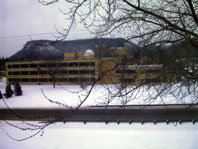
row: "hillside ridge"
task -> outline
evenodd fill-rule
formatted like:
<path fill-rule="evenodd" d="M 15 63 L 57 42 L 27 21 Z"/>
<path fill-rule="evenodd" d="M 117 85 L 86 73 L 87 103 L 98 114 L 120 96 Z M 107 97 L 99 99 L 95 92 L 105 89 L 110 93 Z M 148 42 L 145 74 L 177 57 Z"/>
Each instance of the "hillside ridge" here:
<path fill-rule="evenodd" d="M 67 52 L 71 52 L 84 51 L 88 49 L 93 49 L 98 46 L 99 47 L 124 47 L 128 49 L 130 50 L 128 51 L 135 50 L 139 50 L 140 48 L 135 44 L 125 40 L 126 39 L 120 38 L 94 38 L 96 39 L 91 39 L 73 40 L 63 41 L 43 40 L 38 40 L 28 41 L 25 45 L 21 50 L 10 57 L 9 59 L 13 61 L 17 61 L 34 60 L 40 60 L 59 59 L 63 59 L 64 53 Z M 134 52 L 129 52 L 132 53 Z"/>

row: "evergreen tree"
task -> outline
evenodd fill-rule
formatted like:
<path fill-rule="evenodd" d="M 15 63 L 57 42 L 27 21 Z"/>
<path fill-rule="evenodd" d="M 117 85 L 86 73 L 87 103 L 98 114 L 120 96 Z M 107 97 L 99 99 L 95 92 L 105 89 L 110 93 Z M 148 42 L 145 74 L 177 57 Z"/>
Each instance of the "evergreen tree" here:
<path fill-rule="evenodd" d="M 3 97 L 1 91 L 0 92 L 0 99 L 4 98 Z"/>
<path fill-rule="evenodd" d="M 5 92 L 5 96 L 6 98 L 10 98 L 13 94 L 14 93 L 12 89 L 10 84 L 7 84 Z"/>
<path fill-rule="evenodd" d="M 17 82 L 15 82 L 14 87 L 14 92 L 16 96 L 21 96 L 22 94 L 22 90 L 20 84 Z"/>

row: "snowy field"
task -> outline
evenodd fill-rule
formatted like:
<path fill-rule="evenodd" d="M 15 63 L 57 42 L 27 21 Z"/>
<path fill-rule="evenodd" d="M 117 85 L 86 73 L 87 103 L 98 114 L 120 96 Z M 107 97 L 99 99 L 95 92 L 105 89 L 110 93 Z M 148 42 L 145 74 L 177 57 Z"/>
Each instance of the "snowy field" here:
<path fill-rule="evenodd" d="M 159 97 L 154 100 L 144 100 L 151 96 L 155 96 L 156 92 L 153 90 L 151 88 L 149 94 L 146 87 L 143 87 L 121 98 L 122 94 L 126 94 L 124 89 L 120 94 L 119 90 L 119 86 L 115 87 L 114 85 L 104 85 L 106 86 L 98 85 L 94 86 L 92 90 L 91 89 L 91 86 L 87 86 L 87 87 L 83 89 L 78 85 L 57 85 L 54 89 L 52 85 L 22 85 L 23 95 L 21 96 L 17 96 L 13 95 L 10 99 L 0 100 L 0 108 L 5 108 L 8 106 L 11 108 L 53 108 L 58 107 L 65 108 L 64 106 L 58 105 L 53 102 L 57 102 L 70 107 L 76 107 L 85 99 L 89 92 L 91 90 L 90 95 L 88 97 L 81 107 L 85 106 L 96 105 L 105 105 L 109 101 L 111 101 L 110 104 L 116 104 L 120 105 L 126 102 L 129 104 L 165 104 L 163 103 L 172 104 L 191 103 L 194 101 L 191 101 L 192 98 L 188 96 L 184 99 L 180 101 L 181 100 L 176 100 L 173 96 L 168 94 L 164 96 L 163 100 Z M 0 82 L 0 89 L 2 93 L 5 93 L 6 84 L 4 79 L 3 82 Z M 132 87 L 128 89 L 129 91 Z"/>
<path fill-rule="evenodd" d="M 44 130 L 44 134 L 41 136 L 40 134 L 28 140 L 19 142 L 10 139 L 6 134 L 7 133 L 14 138 L 19 139 L 25 138 L 32 134 L 32 131 L 22 131 L 10 126 L 3 121 L 0 121 L 0 149 L 12 149 L 10 148 L 19 149 L 45 149 L 43 148 L 52 149 L 108 149 L 129 149 L 133 148 L 138 149 L 198 149 L 198 124 L 186 123 L 182 123 L 182 125 L 175 123 L 166 124 L 164 123 L 159 123 L 155 125 L 151 123 L 147 123 L 143 125 L 139 123 L 133 123 L 130 125 L 127 123 L 120 123 L 119 125 L 115 123 L 110 123 L 107 125 L 104 123 L 88 123 L 85 125 L 82 123 L 58 123 L 51 125 Z M 86 96 L 89 90 L 89 87 L 83 91 L 79 86 L 61 86 L 57 85 L 55 90 L 52 85 L 48 85 L 33 86 L 29 85 L 27 86 L 22 86 L 23 96 L 14 97 L 4 100 L 10 108 L 40 108 L 38 107 L 47 108 L 61 107 L 61 106 L 51 103 L 46 98 L 50 98 L 51 100 L 60 102 L 69 106 L 77 106 Z M 102 86 L 95 86 L 89 97 L 83 105 L 84 106 L 101 104 L 109 98 L 108 93 Z M 143 97 L 141 98 L 137 96 L 139 100 L 134 100 L 130 103 L 140 104 L 144 102 Z M 13 124 L 23 128 L 24 122 L 11 122 Z M 5 91 L 5 83 L 0 83 L 0 89 L 3 94 Z M 5 108 L 6 106 L 2 99 L 0 102 L 0 108 Z M 112 104 L 120 104 L 120 101 L 115 98 L 115 102 Z M 167 98 L 169 103 L 175 103 L 171 98 Z M 153 103 L 162 103 L 161 100 L 157 100 Z"/>
<path fill-rule="evenodd" d="M 26 141 L 18 142 L 12 140 L 4 133 L 8 133 L 13 137 L 19 139 L 27 136 L 31 134 L 31 132 L 26 132 L 19 130 L 17 130 L 12 127 L 8 126 L 3 122 L 0 123 L 0 148 L 3 149 L 42 149 L 66 149 L 64 148 L 73 149 L 133 149 L 131 148 L 140 149 L 198 149 L 198 124 L 185 123 L 181 125 L 179 124 L 176 126 L 172 124 L 167 125 L 165 124 L 156 124 L 158 125 L 148 124 L 149 123 L 143 125 L 139 124 L 131 124 L 123 123 L 119 124 L 111 123 L 107 125 L 104 123 L 88 123 L 85 125 L 82 123 L 71 123 L 61 124 L 63 123 L 56 124 L 46 128 L 42 136 L 38 135 Z M 15 124 L 20 122 L 12 122 Z"/>

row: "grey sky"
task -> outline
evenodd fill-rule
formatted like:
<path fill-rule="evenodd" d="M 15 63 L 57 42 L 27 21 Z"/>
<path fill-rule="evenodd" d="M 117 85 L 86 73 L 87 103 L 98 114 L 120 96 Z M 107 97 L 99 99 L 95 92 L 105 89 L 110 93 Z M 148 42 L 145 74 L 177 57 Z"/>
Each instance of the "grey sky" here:
<path fill-rule="evenodd" d="M 48 6 L 44 6 L 40 4 L 37 0 L 31 1 L 33 0 L 0 0 L 0 22 L 1 20 L 0 27 L 0 57 L 5 56 L 10 56 L 20 50 L 26 42 L 30 40 L 43 39 L 55 39 L 56 32 L 55 27 L 56 25 L 58 29 L 64 28 L 63 27 L 67 26 L 67 21 L 63 18 L 65 18 L 59 11 L 59 7 L 66 7 L 63 2 L 54 5 Z M 80 25 L 78 25 L 75 31 L 71 33 L 70 37 L 67 39 L 75 39 L 86 38 L 90 37 L 87 31 Z M 48 34 L 42 34 L 46 32 Z"/>

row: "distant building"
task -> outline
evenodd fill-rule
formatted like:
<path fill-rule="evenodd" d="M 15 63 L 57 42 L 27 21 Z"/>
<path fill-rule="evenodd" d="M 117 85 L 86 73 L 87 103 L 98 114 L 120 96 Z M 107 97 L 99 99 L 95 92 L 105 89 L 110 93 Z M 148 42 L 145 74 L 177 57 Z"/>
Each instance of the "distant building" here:
<path fill-rule="evenodd" d="M 46 60 L 30 61 L 26 61 L 6 62 L 6 79 L 7 83 L 13 83 L 17 81 L 21 84 L 28 85 L 45 84 L 45 85 L 54 83 L 59 84 L 63 84 L 67 85 L 72 84 L 120 84 L 139 85 L 144 84 L 150 85 L 159 84 L 163 82 L 179 80 L 176 75 L 167 74 L 161 75 L 163 70 L 163 65 L 135 65 L 135 62 L 132 57 L 128 55 L 128 50 L 123 48 L 115 48 L 117 49 L 109 48 L 96 48 L 94 52 L 90 50 L 83 52 L 72 52 L 64 53 L 64 60 Z"/>

